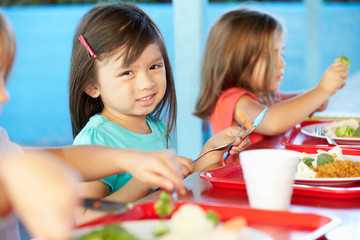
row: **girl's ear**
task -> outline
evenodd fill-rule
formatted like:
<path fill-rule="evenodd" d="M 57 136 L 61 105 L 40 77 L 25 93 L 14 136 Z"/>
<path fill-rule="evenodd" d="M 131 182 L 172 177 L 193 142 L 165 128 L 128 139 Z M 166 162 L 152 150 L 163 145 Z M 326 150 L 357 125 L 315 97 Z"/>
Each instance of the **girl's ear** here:
<path fill-rule="evenodd" d="M 86 94 L 87 93 L 90 97 L 95 98 L 96 98 L 100 96 L 100 93 L 97 87 L 94 83 L 91 83 L 87 85 L 84 90 Z"/>

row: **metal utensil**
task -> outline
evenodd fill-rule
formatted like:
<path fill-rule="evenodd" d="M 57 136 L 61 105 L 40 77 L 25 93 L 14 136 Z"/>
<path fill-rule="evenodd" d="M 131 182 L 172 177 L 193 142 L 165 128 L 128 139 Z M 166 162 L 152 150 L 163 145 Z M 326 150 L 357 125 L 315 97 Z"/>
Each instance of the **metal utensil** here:
<path fill-rule="evenodd" d="M 315 128 L 315 133 L 320 136 L 325 136 L 326 139 L 330 145 L 338 145 L 325 131 L 325 130 L 322 126 L 316 125 Z"/>
<path fill-rule="evenodd" d="M 217 150 L 221 150 L 230 149 L 228 150 L 228 154 L 227 156 L 224 160 L 229 156 L 229 152 L 232 145 L 239 136 L 244 126 L 244 123 L 243 123 L 240 130 L 236 136 L 230 143 L 217 147 L 211 149 L 203 153 L 196 158 L 193 162 L 194 163 L 198 160 L 203 156 L 208 153 Z M 266 113 L 268 109 L 269 108 L 265 108 L 256 118 L 253 122 L 254 130 L 252 131 L 247 130 L 247 135 L 243 138 L 241 139 L 245 139 L 251 132 L 255 131 L 255 130 L 261 122 L 265 116 Z"/>
<path fill-rule="evenodd" d="M 256 118 L 252 123 L 252 124 L 254 127 L 255 128 L 251 131 L 247 130 L 247 134 L 243 137 L 242 136 L 242 140 L 243 140 L 247 137 L 253 132 L 256 130 L 256 129 L 260 124 L 264 118 L 268 110 L 268 107 L 266 107 Z M 231 147 L 230 147 L 225 158 L 224 159 L 224 163 L 225 165 L 225 161 L 230 155 L 230 153 Z M 237 135 L 233 142 L 235 141 L 238 136 Z M 243 125 L 242 128 L 244 125 L 243 123 Z"/>
<path fill-rule="evenodd" d="M 222 145 L 214 148 L 210 149 L 207 151 L 201 154 L 194 160 L 193 159 L 193 163 L 194 163 L 201 158 L 201 157 L 210 152 L 218 150 L 222 150 L 229 149 L 235 141 L 239 136 L 244 126 L 244 123 L 243 123 L 238 133 L 232 141 L 227 144 Z"/>
<path fill-rule="evenodd" d="M 133 206 L 133 204 L 131 203 L 125 203 L 112 201 L 108 201 L 99 199 L 86 198 L 84 199 L 83 200 L 83 207 L 94 210 L 103 211 L 107 211 L 124 212 L 131 209 Z"/>

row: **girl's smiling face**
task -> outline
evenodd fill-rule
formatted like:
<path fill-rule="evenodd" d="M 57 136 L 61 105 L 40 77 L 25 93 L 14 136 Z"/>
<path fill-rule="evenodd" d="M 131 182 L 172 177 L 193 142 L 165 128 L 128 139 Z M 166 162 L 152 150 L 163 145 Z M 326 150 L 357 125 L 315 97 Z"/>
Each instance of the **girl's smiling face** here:
<path fill-rule="evenodd" d="M 273 37 L 274 49 L 273 47 L 274 65 L 273 74 L 269 80 L 268 89 L 264 89 L 265 83 L 265 73 L 267 65 L 266 57 L 264 52 L 264 56 L 259 59 L 255 66 L 252 76 L 252 81 L 254 84 L 254 88 L 258 91 L 270 91 L 268 92 L 276 91 L 280 86 L 284 74 L 285 62 L 283 58 L 284 46 L 285 42 L 284 37 L 280 30 L 276 30 Z"/>
<path fill-rule="evenodd" d="M 97 83 L 88 85 L 85 90 L 88 95 L 95 98 L 100 96 L 104 106 L 103 112 L 106 111 L 116 115 L 117 119 L 126 116 L 136 116 L 145 117 L 153 111 L 163 98 L 166 90 L 166 71 L 164 61 L 158 44 L 154 43 L 147 46 L 137 60 L 132 63 L 128 66 L 124 66 L 124 60 L 123 51 L 121 50 L 109 57 L 97 62 L 98 75 L 98 79 Z"/>

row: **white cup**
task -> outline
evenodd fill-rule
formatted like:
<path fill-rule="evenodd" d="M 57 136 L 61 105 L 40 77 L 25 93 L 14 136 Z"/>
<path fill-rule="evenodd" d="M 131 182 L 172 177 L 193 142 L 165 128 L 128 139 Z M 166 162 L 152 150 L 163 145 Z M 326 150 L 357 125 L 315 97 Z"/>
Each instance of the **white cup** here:
<path fill-rule="evenodd" d="M 258 149 L 254 150 L 247 150 L 240 153 L 240 160 L 246 185 L 247 193 L 251 207 L 272 210 L 287 210 L 289 207 L 293 190 L 294 176 L 295 176 L 296 168 L 300 160 L 299 157 L 299 152 L 281 149 Z"/>

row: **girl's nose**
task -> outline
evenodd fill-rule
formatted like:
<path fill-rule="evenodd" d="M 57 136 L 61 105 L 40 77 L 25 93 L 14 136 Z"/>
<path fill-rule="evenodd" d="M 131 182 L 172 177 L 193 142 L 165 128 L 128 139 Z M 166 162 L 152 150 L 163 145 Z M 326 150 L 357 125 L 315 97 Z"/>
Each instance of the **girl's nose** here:
<path fill-rule="evenodd" d="M 5 81 L 1 81 L 0 84 L 0 102 L 1 104 L 7 102 L 9 99 L 9 95 L 7 91 L 3 82 Z"/>
<path fill-rule="evenodd" d="M 145 90 L 153 88 L 155 85 L 155 83 L 151 74 L 147 73 L 146 73 L 139 75 L 138 84 L 139 91 L 140 90 Z"/>
<path fill-rule="evenodd" d="M 285 68 L 286 64 L 284 60 L 283 55 L 282 57 L 281 55 L 277 57 L 276 65 L 278 69 L 279 67 L 280 69 Z"/>

